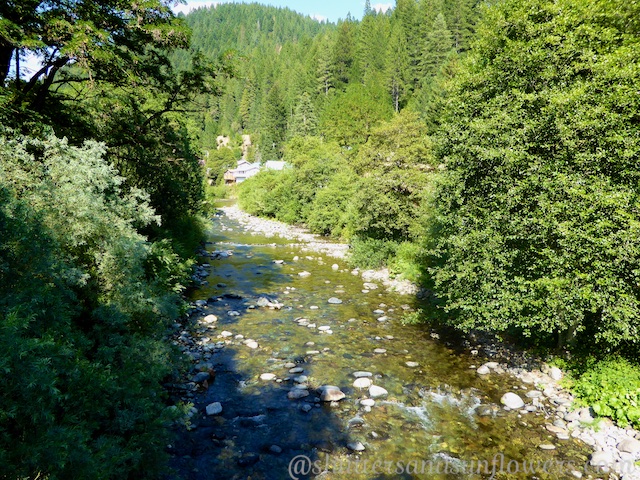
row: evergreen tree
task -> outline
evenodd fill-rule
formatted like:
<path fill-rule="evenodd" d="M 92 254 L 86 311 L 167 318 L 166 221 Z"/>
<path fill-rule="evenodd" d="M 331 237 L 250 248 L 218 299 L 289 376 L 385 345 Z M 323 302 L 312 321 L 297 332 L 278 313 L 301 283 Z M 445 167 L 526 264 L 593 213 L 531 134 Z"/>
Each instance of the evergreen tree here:
<path fill-rule="evenodd" d="M 325 35 L 321 40 L 318 47 L 316 64 L 317 66 L 316 74 L 317 84 L 317 92 L 327 96 L 333 86 L 334 78 L 334 73 L 333 54 L 331 41 L 328 35 Z"/>
<path fill-rule="evenodd" d="M 286 134 L 287 118 L 287 110 L 282 97 L 282 93 L 278 84 L 275 84 L 270 90 L 266 98 L 264 108 L 263 118 L 261 126 L 261 143 L 260 147 L 264 158 L 268 160 L 281 157 L 282 153 L 282 149 Z"/>
<path fill-rule="evenodd" d="M 405 35 L 400 24 L 396 21 L 393 28 L 387 52 L 386 67 L 386 83 L 392 98 L 395 112 L 399 112 L 401 105 L 404 101 L 408 88 L 407 80 L 409 65 L 409 60 Z"/>
<path fill-rule="evenodd" d="M 337 88 L 344 89 L 351 80 L 353 76 L 354 58 L 354 47 L 356 43 L 356 25 L 349 17 L 344 21 L 338 26 L 337 38 L 334 47 L 333 55 L 334 71 L 334 76 Z"/>
<path fill-rule="evenodd" d="M 439 69 L 446 61 L 448 57 L 453 51 L 453 42 L 451 33 L 448 29 L 444 15 L 440 12 L 437 16 L 425 40 L 425 44 L 421 67 L 425 79 L 431 79 L 437 74 Z"/>
<path fill-rule="evenodd" d="M 288 132 L 290 137 L 300 136 L 303 137 L 315 135 L 317 128 L 318 121 L 313 103 L 309 94 L 305 91 L 300 97 L 291 120 Z"/>

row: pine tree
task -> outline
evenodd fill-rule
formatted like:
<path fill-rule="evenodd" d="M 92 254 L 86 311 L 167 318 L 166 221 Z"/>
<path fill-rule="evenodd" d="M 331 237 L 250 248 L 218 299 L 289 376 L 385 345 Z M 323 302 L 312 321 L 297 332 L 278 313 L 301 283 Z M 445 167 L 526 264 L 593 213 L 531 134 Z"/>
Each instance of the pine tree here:
<path fill-rule="evenodd" d="M 318 121 L 313 103 L 309 94 L 306 92 L 300 96 L 290 123 L 289 130 L 288 132 L 290 137 L 300 136 L 301 137 L 315 135 L 317 128 Z"/>
<path fill-rule="evenodd" d="M 338 28 L 337 38 L 334 47 L 334 53 L 335 77 L 336 87 L 344 89 L 351 80 L 353 76 L 354 52 L 354 48 L 356 36 L 356 27 L 354 22 L 349 18 L 341 23 Z"/>
<path fill-rule="evenodd" d="M 433 78 L 437 73 L 441 66 L 446 62 L 447 58 L 454 50 L 453 41 L 451 33 L 447 27 L 445 16 L 441 13 L 436 17 L 431 30 L 426 37 L 425 42 L 424 52 L 421 64 L 422 69 L 425 79 Z"/>
<path fill-rule="evenodd" d="M 333 86 L 334 80 L 334 70 L 332 46 L 329 36 L 324 36 L 319 45 L 317 55 L 317 91 L 326 96 Z"/>
<path fill-rule="evenodd" d="M 409 63 L 406 40 L 400 24 L 396 23 L 393 28 L 387 52 L 386 67 L 386 81 L 387 87 L 392 97 L 394 108 L 397 114 L 400 109 L 400 105 L 403 101 L 408 89 L 407 78 Z"/>
<path fill-rule="evenodd" d="M 266 98 L 261 129 L 262 134 L 261 149 L 265 157 L 276 157 L 280 157 L 282 153 L 282 146 L 285 140 L 287 121 L 287 110 L 282 97 L 282 93 L 278 84 L 275 84 L 270 90 Z"/>

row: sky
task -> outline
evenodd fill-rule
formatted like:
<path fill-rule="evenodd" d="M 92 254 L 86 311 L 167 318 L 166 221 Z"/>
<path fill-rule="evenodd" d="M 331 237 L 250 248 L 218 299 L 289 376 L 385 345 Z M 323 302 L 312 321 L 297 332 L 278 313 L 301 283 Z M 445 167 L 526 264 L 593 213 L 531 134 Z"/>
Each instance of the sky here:
<path fill-rule="evenodd" d="M 327 20 L 331 22 L 335 22 L 346 17 L 350 13 L 352 17 L 359 19 L 363 16 L 365 0 L 246 0 L 246 2 L 255 1 L 258 3 L 280 7 L 286 7 L 290 9 L 315 18 L 320 21 Z M 221 3 L 230 3 L 230 0 L 220 0 L 216 1 L 206 0 L 188 0 L 186 5 L 178 5 L 173 11 L 187 13 L 192 9 L 204 6 L 209 6 Z M 371 0 L 371 7 L 379 11 L 384 11 L 395 6 L 395 0 Z"/>

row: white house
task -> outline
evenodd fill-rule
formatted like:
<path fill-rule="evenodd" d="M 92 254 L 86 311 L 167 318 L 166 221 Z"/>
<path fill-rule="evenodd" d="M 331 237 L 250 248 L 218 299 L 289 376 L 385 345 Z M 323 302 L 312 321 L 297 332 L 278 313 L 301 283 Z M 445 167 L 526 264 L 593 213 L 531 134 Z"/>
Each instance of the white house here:
<path fill-rule="evenodd" d="M 224 173 L 225 184 L 240 183 L 251 177 L 256 175 L 260 170 L 260 163 L 250 163 L 245 160 L 239 160 L 236 168 L 228 170 Z"/>

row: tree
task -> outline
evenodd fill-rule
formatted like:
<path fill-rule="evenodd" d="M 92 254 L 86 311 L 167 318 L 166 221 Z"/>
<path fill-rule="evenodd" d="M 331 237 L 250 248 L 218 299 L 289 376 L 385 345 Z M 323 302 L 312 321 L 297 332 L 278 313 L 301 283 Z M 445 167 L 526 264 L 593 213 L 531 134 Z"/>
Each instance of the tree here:
<path fill-rule="evenodd" d="M 317 67 L 316 74 L 318 88 L 317 91 L 326 97 L 333 86 L 334 78 L 334 68 L 332 50 L 332 45 L 329 36 L 325 35 L 320 41 L 317 54 Z"/>
<path fill-rule="evenodd" d="M 279 85 L 275 84 L 270 90 L 266 98 L 262 123 L 261 128 L 261 143 L 260 147 L 263 155 L 267 157 L 281 157 L 283 144 L 286 136 L 287 120 L 287 110 L 282 98 L 282 94 Z"/>
<path fill-rule="evenodd" d="M 421 63 L 421 69 L 425 77 L 431 80 L 436 76 L 439 70 L 444 64 L 449 56 L 454 52 L 451 32 L 448 30 L 444 15 L 440 13 L 436 18 L 431 29 L 425 39 L 424 53 Z"/>
<path fill-rule="evenodd" d="M 353 167 L 360 181 L 351 206 L 353 211 L 350 222 L 350 231 L 360 237 L 387 240 L 403 241 L 412 238 L 411 230 L 415 226 L 424 189 L 428 184 L 434 161 L 431 145 L 426 132 L 426 127 L 415 113 L 404 111 L 391 120 L 373 128 L 366 144 L 361 147 L 353 163 Z"/>
<path fill-rule="evenodd" d="M 298 136 L 302 136 L 302 137 L 315 135 L 317 128 L 318 121 L 313 103 L 309 94 L 305 92 L 300 97 L 293 114 L 288 131 L 290 137 Z"/>
<path fill-rule="evenodd" d="M 334 70 L 334 77 L 337 88 L 344 89 L 351 80 L 353 75 L 353 70 L 355 58 L 354 48 L 356 43 L 356 27 L 354 22 L 349 17 L 339 25 L 336 40 L 334 46 L 333 58 Z"/>
<path fill-rule="evenodd" d="M 640 38 L 638 34 L 639 6 L 622 1 L 534 0 L 525 3 L 509 0 L 492 5 L 478 27 L 479 36 L 451 94 L 438 154 L 446 163 L 448 172 L 435 202 L 433 259 L 431 264 L 436 292 L 452 324 L 464 329 L 478 328 L 496 331 L 517 330 L 526 335 L 557 336 L 562 343 L 578 335 L 583 345 L 596 343 L 604 350 L 624 343 L 637 344 L 640 340 L 637 319 L 640 314 L 639 271 L 635 260 L 640 254 L 637 230 L 640 217 L 638 171 L 640 91 Z"/>
<path fill-rule="evenodd" d="M 396 22 L 392 31 L 387 53 L 386 64 L 386 69 L 387 87 L 392 97 L 395 112 L 398 113 L 407 93 L 408 87 L 408 80 L 407 76 L 409 65 L 409 59 L 407 49 L 406 40 L 401 25 Z"/>

